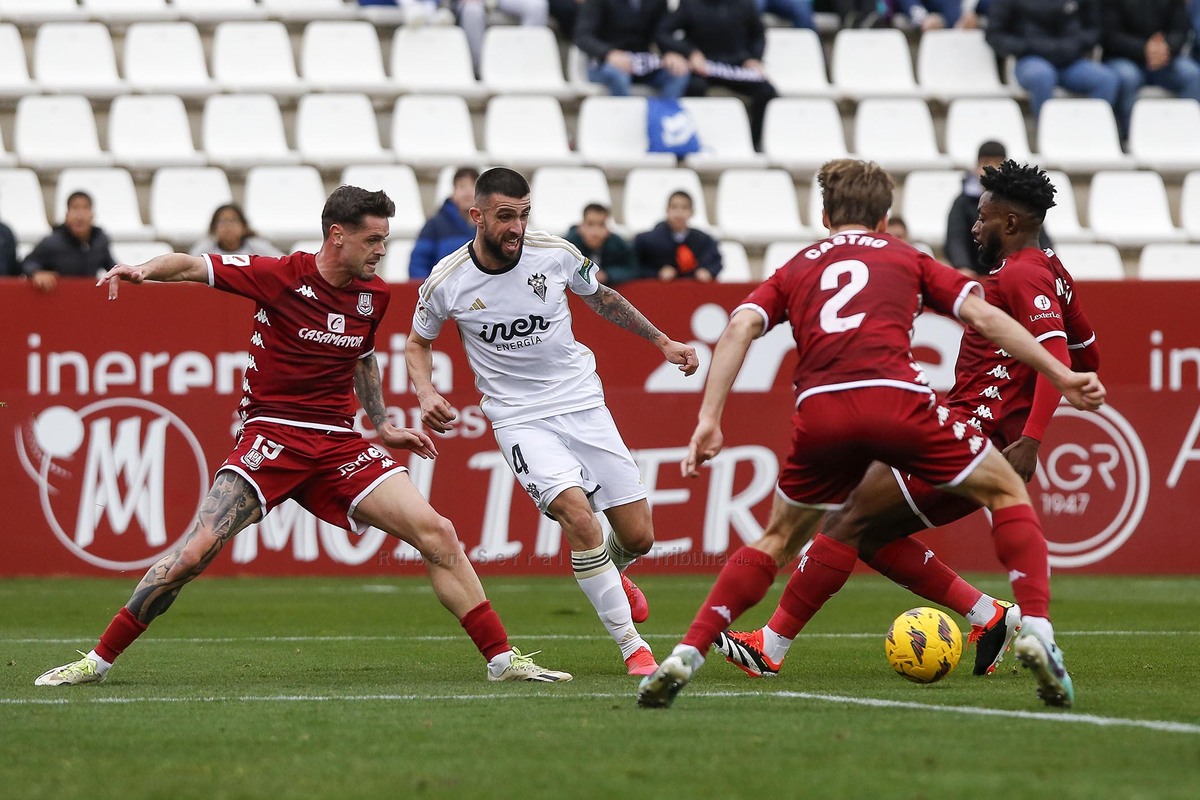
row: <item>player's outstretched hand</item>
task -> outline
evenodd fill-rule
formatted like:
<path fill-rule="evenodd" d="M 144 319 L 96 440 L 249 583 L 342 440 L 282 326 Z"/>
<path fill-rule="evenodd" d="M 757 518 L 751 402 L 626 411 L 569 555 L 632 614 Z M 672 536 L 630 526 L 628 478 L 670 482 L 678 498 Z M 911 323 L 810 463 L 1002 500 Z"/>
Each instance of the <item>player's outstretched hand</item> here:
<path fill-rule="evenodd" d="M 687 455 L 681 463 L 681 475 L 685 477 L 697 477 L 699 466 L 714 457 L 721 451 L 723 444 L 723 434 L 718 423 L 714 421 L 701 420 L 697 425 L 689 442 Z"/>
<path fill-rule="evenodd" d="M 1104 404 L 1107 391 L 1094 372 L 1072 372 L 1070 376 L 1059 389 L 1071 405 L 1082 410 L 1095 410 Z"/>
<path fill-rule="evenodd" d="M 117 264 L 98 279 L 97 286 L 108 285 L 108 299 L 113 300 L 117 299 L 119 283 L 123 281 L 139 284 L 146 280 L 146 270 L 141 266 L 134 266 L 123 264 Z"/>
<path fill-rule="evenodd" d="M 418 398 L 422 411 L 422 423 L 427 427 L 439 433 L 447 433 L 451 428 L 453 423 L 457 418 L 457 413 L 445 398 L 436 392 L 430 392 L 426 394 L 419 394 Z"/>
<path fill-rule="evenodd" d="M 1027 483 L 1031 480 L 1036 469 L 1039 446 L 1038 440 L 1025 436 L 1021 436 L 1003 450 L 1003 454 L 1020 477 Z"/>
<path fill-rule="evenodd" d="M 661 348 L 668 362 L 678 365 L 679 370 L 688 376 L 693 375 L 699 367 L 699 361 L 694 347 L 671 339 Z"/>
<path fill-rule="evenodd" d="M 408 450 L 423 458 L 432 459 L 438 455 L 434 442 L 427 434 L 420 430 L 396 427 L 390 423 L 379 429 L 380 439 L 388 448 Z"/>

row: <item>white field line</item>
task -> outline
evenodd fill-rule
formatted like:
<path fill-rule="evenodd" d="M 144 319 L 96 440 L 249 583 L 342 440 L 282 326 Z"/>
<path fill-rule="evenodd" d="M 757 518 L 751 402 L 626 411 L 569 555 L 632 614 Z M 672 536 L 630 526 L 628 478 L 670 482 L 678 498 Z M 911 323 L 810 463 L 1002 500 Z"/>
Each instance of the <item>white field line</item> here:
<path fill-rule="evenodd" d="M 214 637 L 148 637 L 138 640 L 139 647 L 146 644 L 221 644 L 255 642 L 307 643 L 364 641 L 441 642 L 465 641 L 463 634 L 445 635 L 325 635 Z M 1200 636 L 1200 630 L 1142 631 L 1126 630 L 1061 631 L 1056 632 L 1061 638 L 1127 636 Z M 91 641 L 95 634 L 83 634 L 74 638 L 48 637 L 0 637 L 0 644 L 62 644 L 77 645 Z M 546 640 L 577 641 L 608 640 L 609 636 L 600 634 L 510 634 L 510 638 L 520 641 Z M 858 639 L 882 637 L 885 633 L 881 632 L 803 633 L 799 641 L 807 639 Z M 642 633 L 644 639 L 677 640 L 684 634 L 680 633 Z"/>
<path fill-rule="evenodd" d="M 260 695 L 192 697 L 128 697 L 60 698 L 0 698 L 0 706 L 101 705 L 200 703 L 339 703 L 362 702 L 464 702 L 508 700 L 526 700 L 625 699 L 633 702 L 633 693 L 594 692 L 590 693 L 549 693 L 428 694 L 314 695 Z M 961 707 L 867 698 L 789 691 L 773 692 L 697 691 L 688 694 L 684 700 L 697 701 L 712 698 L 782 699 L 975 716 L 1010 718 L 1102 727 L 1135 728 L 1167 733 L 1200 734 L 1200 725 L 1158 720 L 1145 720 L 1061 712 L 1008 710 L 967 706 Z"/>

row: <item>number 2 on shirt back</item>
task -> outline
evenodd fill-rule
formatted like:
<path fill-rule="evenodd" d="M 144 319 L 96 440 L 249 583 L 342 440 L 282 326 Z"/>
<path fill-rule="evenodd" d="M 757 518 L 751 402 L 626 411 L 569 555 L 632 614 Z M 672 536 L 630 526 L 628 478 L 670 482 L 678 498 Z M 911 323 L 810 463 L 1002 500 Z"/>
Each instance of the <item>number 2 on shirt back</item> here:
<path fill-rule="evenodd" d="M 822 305 L 819 316 L 821 329 L 831 334 L 844 332 L 858 328 L 866 317 L 864 312 L 843 317 L 838 315 L 852 299 L 865 288 L 869 277 L 869 270 L 864 262 L 857 260 L 846 260 L 833 263 L 826 267 L 821 275 L 820 284 L 821 290 L 826 291 L 838 288 L 843 275 L 849 275 L 849 281 Z"/>

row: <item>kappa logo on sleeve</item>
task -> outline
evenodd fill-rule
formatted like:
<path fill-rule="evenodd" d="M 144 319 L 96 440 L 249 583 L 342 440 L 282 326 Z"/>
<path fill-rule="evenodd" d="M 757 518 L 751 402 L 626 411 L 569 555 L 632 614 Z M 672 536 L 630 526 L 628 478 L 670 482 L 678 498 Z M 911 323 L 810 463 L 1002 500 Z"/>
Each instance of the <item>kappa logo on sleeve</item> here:
<path fill-rule="evenodd" d="M 236 254 L 232 255 L 220 255 L 222 264 L 227 266 L 242 267 L 248 267 L 250 263 L 250 256 L 245 254 Z"/>

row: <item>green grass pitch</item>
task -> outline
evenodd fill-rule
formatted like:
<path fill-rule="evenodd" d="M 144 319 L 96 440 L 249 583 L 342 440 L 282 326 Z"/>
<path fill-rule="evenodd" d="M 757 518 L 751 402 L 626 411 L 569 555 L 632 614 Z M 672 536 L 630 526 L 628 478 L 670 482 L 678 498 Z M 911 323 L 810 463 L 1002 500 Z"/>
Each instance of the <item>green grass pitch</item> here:
<path fill-rule="evenodd" d="M 7 798 L 473 797 L 670 798 L 971 798 L 1037 794 L 1054 798 L 1193 798 L 1200 783 L 1200 582 L 1197 578 L 1108 578 L 1055 576 L 1053 609 L 1058 636 L 1077 687 L 1076 707 L 1067 711 L 1042 707 L 1028 673 L 1013 674 L 1011 654 L 995 677 L 974 678 L 969 647 L 958 669 L 939 684 L 918 687 L 893 674 L 883 658 L 883 635 L 895 614 L 923 602 L 877 576 L 856 576 L 808 627 L 776 680 L 752 680 L 714 655 L 669 710 L 640 710 L 616 650 L 569 575 L 484 579 L 517 647 L 543 650 L 538 662 L 575 673 L 575 681 L 561 686 L 487 683 L 483 662 L 455 622 L 437 603 L 424 579 L 200 579 L 126 654 L 102 686 L 33 687 L 37 674 L 86 650 L 132 589 L 133 580 L 0 580 L 0 796 Z M 639 576 L 651 604 L 651 619 L 640 627 L 661 657 L 670 651 L 710 586 L 713 576 Z M 766 620 L 782 586 L 782 576 L 766 601 L 741 619 L 744 628 Z M 973 576 L 984 590 L 1006 596 L 1002 575 Z"/>

